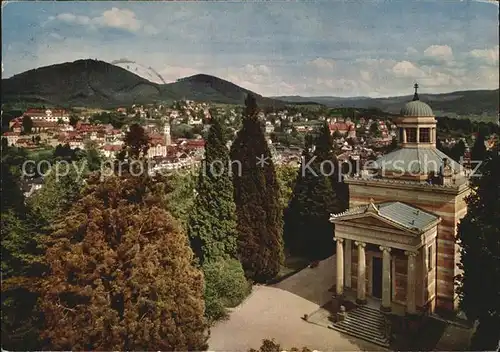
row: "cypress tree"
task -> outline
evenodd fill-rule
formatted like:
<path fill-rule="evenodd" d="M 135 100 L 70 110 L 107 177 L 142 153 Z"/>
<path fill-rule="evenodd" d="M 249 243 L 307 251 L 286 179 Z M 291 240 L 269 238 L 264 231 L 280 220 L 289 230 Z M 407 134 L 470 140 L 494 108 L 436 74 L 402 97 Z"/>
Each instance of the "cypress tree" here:
<path fill-rule="evenodd" d="M 477 162 L 486 160 L 485 159 L 487 154 L 487 150 L 485 144 L 485 137 L 483 133 L 482 132 L 478 132 L 474 143 L 472 148 L 471 149 L 471 158 L 473 162 Z"/>
<path fill-rule="evenodd" d="M 289 207 L 285 213 L 285 239 L 287 246 L 292 254 L 314 260 L 324 259 L 333 254 L 335 249 L 333 241 L 334 233 L 334 226 L 329 220 L 331 213 L 337 213 L 342 211 L 344 207 L 339 200 L 333 182 L 338 176 L 338 163 L 332 151 L 332 137 L 325 123 L 314 140 L 315 145 L 314 152 L 310 152 L 307 146 L 303 154 L 298 179 L 294 191 L 294 195 Z"/>
<path fill-rule="evenodd" d="M 243 125 L 231 147 L 231 156 L 233 171 L 234 197 L 237 212 L 238 250 L 239 257 L 247 277 L 257 282 L 264 282 L 275 277 L 279 272 L 283 259 L 282 220 L 282 210 L 280 205 L 279 186 L 270 152 L 261 127 L 257 117 L 258 109 L 254 95 L 249 94 L 245 102 L 245 106 Z"/>
<path fill-rule="evenodd" d="M 219 119 L 214 118 L 208 134 L 205 150 L 205 158 L 201 166 L 196 189 L 197 193 L 193 210 L 188 220 L 188 232 L 192 248 L 201 263 L 224 258 L 235 258 L 237 253 L 236 208 L 233 198 L 233 187 L 231 176 L 229 153 Z"/>
<path fill-rule="evenodd" d="M 464 271 L 457 279 L 461 308 L 472 321 L 478 320 L 479 324 L 473 339 L 472 350 L 494 350 L 497 346 L 500 335 L 500 299 L 500 229 L 498 225 L 498 220 L 500 216 L 500 158 L 498 154 L 490 157 L 480 169 L 481 176 L 477 178 L 472 194 L 466 198 L 468 212 L 458 225 L 458 240 L 461 247 L 461 262 L 458 266 Z"/>

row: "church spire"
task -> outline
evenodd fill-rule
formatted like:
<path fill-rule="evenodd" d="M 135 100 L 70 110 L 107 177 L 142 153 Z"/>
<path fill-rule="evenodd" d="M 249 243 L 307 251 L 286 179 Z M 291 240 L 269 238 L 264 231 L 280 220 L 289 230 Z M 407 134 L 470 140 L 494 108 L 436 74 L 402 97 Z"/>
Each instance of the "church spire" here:
<path fill-rule="evenodd" d="M 418 92 L 417 91 L 419 87 L 417 82 L 416 84 L 415 82 L 414 87 L 415 91 L 413 99 L 413 101 L 415 101 L 419 100 Z"/>

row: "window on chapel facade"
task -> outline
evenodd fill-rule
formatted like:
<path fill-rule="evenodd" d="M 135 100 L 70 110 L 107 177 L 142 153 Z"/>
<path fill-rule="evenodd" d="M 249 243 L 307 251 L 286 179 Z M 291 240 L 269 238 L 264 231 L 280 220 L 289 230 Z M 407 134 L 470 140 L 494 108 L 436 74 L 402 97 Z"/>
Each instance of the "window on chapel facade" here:
<path fill-rule="evenodd" d="M 419 135 L 419 142 L 426 143 L 430 143 L 430 128 L 420 128 Z"/>
<path fill-rule="evenodd" d="M 430 245 L 427 249 L 427 255 L 428 271 L 430 271 L 433 269 L 434 265 L 433 259 L 434 255 L 434 249 L 433 245 Z"/>
<path fill-rule="evenodd" d="M 415 128 L 407 128 L 406 131 L 407 142 L 410 143 L 416 143 L 417 141 L 417 129 Z"/>

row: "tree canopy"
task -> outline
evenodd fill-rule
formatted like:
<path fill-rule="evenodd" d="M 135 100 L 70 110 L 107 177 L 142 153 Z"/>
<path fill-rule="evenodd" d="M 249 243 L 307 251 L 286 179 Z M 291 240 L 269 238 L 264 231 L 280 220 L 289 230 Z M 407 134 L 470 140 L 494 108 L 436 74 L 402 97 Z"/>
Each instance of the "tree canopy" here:
<path fill-rule="evenodd" d="M 237 253 L 236 209 L 233 197 L 233 186 L 231 176 L 229 153 L 226 144 L 220 122 L 214 119 L 209 131 L 205 149 L 205 156 L 200 169 L 196 191 L 197 195 L 194 202 L 194 207 L 189 219 L 188 232 L 191 243 L 191 247 L 201 262 L 213 260 L 235 258 Z"/>
<path fill-rule="evenodd" d="M 466 216 L 460 220 L 458 227 L 458 240 L 461 247 L 461 261 L 459 265 L 463 272 L 457 279 L 461 307 L 469 319 L 478 320 L 479 324 L 474 341 L 474 350 L 481 350 L 486 349 L 491 350 L 496 348 L 500 337 L 500 299 L 500 229 L 498 221 L 500 214 L 500 156 L 497 154 L 490 157 L 480 169 L 481 176 L 476 181 L 472 194 L 466 198 L 468 209 Z"/>
<path fill-rule="evenodd" d="M 187 237 L 171 215 L 161 207 L 162 181 L 135 177 L 118 177 L 112 176 L 100 182 L 92 178 L 81 199 L 74 206 L 52 235 L 45 257 L 51 273 L 44 279 L 41 291 L 41 306 L 45 319 L 45 328 L 42 335 L 51 349 L 120 350 L 201 350 L 206 348 L 207 333 L 205 320 L 203 316 L 203 274 L 193 266 L 193 255 L 188 245 Z"/>
<path fill-rule="evenodd" d="M 279 187 L 271 154 L 259 121 L 257 117 L 258 109 L 255 97 L 248 95 L 245 104 L 243 125 L 231 147 L 231 157 L 233 169 L 234 199 L 236 204 L 238 240 L 238 253 L 247 277 L 257 282 L 265 282 L 275 277 L 279 272 L 283 259 L 282 224 L 282 211 L 280 203 Z"/>

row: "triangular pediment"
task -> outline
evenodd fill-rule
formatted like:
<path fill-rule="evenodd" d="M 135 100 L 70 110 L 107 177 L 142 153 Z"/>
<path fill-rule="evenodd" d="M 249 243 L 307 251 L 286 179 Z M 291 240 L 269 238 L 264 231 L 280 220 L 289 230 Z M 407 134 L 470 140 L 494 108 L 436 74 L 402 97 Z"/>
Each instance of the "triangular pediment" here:
<path fill-rule="evenodd" d="M 391 225 L 386 222 L 382 221 L 379 219 L 373 216 L 365 216 L 357 218 L 353 219 L 352 218 L 350 222 L 358 224 L 370 225 L 387 228 L 393 229 L 395 225 Z"/>
<path fill-rule="evenodd" d="M 402 225 L 385 218 L 381 216 L 376 213 L 367 211 L 361 214 L 351 215 L 342 216 L 335 219 L 334 223 L 344 223 L 351 224 L 355 226 L 359 226 L 364 228 L 368 228 L 373 227 L 379 229 L 384 228 L 393 231 L 399 231 L 403 233 L 418 233 L 418 231 L 414 231 L 409 229 Z"/>

